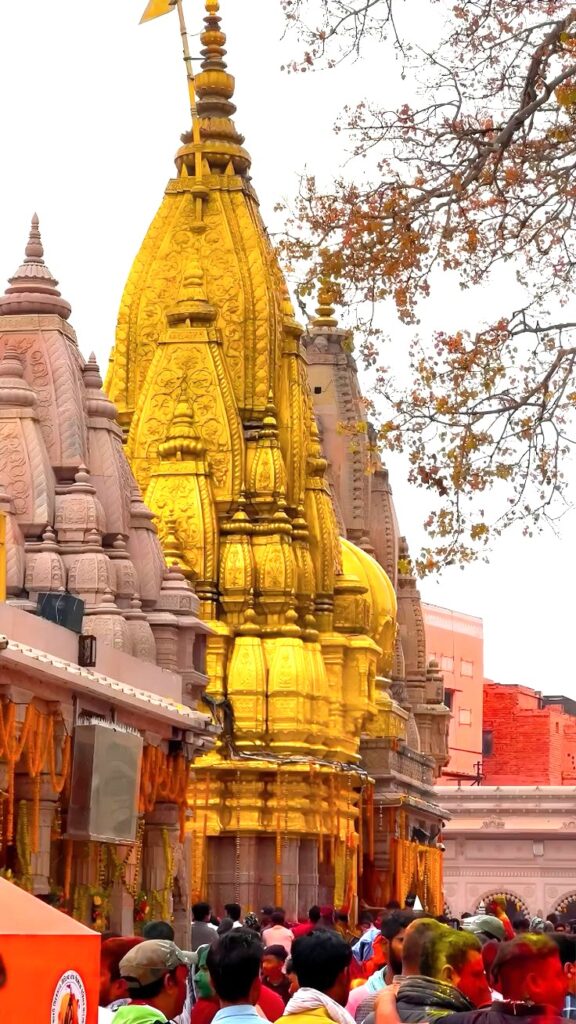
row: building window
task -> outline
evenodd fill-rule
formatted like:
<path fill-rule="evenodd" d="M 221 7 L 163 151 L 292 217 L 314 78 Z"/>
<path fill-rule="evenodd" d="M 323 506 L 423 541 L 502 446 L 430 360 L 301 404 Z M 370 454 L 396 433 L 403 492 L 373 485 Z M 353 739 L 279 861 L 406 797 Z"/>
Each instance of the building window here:
<path fill-rule="evenodd" d="M 462 659 L 460 666 L 460 672 L 461 676 L 472 677 L 474 668 L 473 662 L 466 660 Z"/>
<path fill-rule="evenodd" d="M 453 707 L 454 691 L 450 689 L 445 689 L 444 694 L 444 703 L 447 708 L 451 711 L 453 711 Z"/>
<path fill-rule="evenodd" d="M 440 666 L 441 670 L 448 672 L 453 672 L 454 668 L 454 658 L 446 656 L 442 656 L 440 660 Z"/>
<path fill-rule="evenodd" d="M 493 752 L 493 730 L 483 730 L 482 735 L 482 753 L 484 757 L 492 756 Z"/>
<path fill-rule="evenodd" d="M 472 724 L 472 720 L 471 709 L 463 708 L 459 708 L 459 724 L 468 726 Z"/>
<path fill-rule="evenodd" d="M 317 395 L 322 393 L 322 387 L 317 385 L 318 386 L 314 386 L 314 394 L 318 394 Z"/>

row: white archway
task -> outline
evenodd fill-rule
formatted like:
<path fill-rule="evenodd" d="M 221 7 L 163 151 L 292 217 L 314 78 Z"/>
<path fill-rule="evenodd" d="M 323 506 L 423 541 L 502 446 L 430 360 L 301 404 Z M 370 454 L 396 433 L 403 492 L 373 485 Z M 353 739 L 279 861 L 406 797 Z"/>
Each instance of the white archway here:
<path fill-rule="evenodd" d="M 515 893 L 508 890 L 501 889 L 499 890 L 491 890 L 480 898 L 476 904 L 476 914 L 481 906 L 485 906 L 491 899 L 499 898 L 505 900 L 506 904 L 506 911 L 510 919 L 522 915 L 528 918 L 531 916 L 529 909 L 524 900 Z"/>

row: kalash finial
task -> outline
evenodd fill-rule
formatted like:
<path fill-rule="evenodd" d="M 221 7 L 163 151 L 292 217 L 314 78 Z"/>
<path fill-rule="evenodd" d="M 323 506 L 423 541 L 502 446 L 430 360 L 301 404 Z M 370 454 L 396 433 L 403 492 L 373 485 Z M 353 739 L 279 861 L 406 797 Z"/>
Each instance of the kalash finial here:
<path fill-rule="evenodd" d="M 44 264 L 44 253 L 39 226 L 39 220 L 38 216 L 35 212 L 32 217 L 28 243 L 25 249 L 25 258 L 24 263 L 37 263 Z"/>
<path fill-rule="evenodd" d="M 231 117 L 237 109 L 232 101 L 235 88 L 235 78 L 228 72 L 225 60 L 226 35 L 221 29 L 218 0 L 205 0 L 204 28 L 200 36 L 202 47 L 202 59 L 201 70 L 194 78 L 203 158 L 207 161 L 211 171 L 220 174 L 234 174 L 246 175 L 251 163 L 249 154 L 242 147 L 245 138 L 237 131 Z M 191 133 L 182 137 L 186 145 L 179 151 L 176 162 L 180 172 L 182 162 L 192 170 L 193 137 Z"/>
<path fill-rule="evenodd" d="M 338 320 L 334 316 L 335 309 L 333 304 L 334 300 L 334 292 L 328 278 L 322 279 L 318 293 L 318 306 L 316 309 L 317 316 L 312 322 L 314 327 L 321 327 L 336 328 L 338 325 Z"/>

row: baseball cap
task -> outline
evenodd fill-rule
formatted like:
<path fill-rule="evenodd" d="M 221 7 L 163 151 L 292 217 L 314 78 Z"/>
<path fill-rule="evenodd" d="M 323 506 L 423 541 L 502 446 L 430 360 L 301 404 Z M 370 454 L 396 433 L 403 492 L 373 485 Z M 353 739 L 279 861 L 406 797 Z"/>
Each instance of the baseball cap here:
<path fill-rule="evenodd" d="M 504 925 L 498 918 L 490 915 L 475 915 L 462 920 L 462 930 L 467 931 L 472 933 L 481 939 L 494 939 L 499 942 L 503 942 L 506 937 Z"/>
<path fill-rule="evenodd" d="M 160 979 L 165 973 L 173 970 L 179 966 L 192 967 L 197 961 L 197 954 L 183 951 L 173 942 L 166 940 L 149 940 L 140 943 L 132 948 L 121 961 L 119 966 L 121 977 L 126 979 L 130 990 L 149 985 Z"/>

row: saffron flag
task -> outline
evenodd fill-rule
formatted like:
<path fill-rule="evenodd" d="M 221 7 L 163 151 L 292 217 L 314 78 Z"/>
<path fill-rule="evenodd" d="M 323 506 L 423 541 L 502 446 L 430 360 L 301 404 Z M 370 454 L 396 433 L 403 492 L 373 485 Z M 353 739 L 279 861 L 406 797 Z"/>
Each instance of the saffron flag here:
<path fill-rule="evenodd" d="M 148 4 L 140 21 L 140 24 L 156 18 L 166 14 L 173 10 L 176 4 L 170 2 L 170 0 L 149 0 Z"/>

